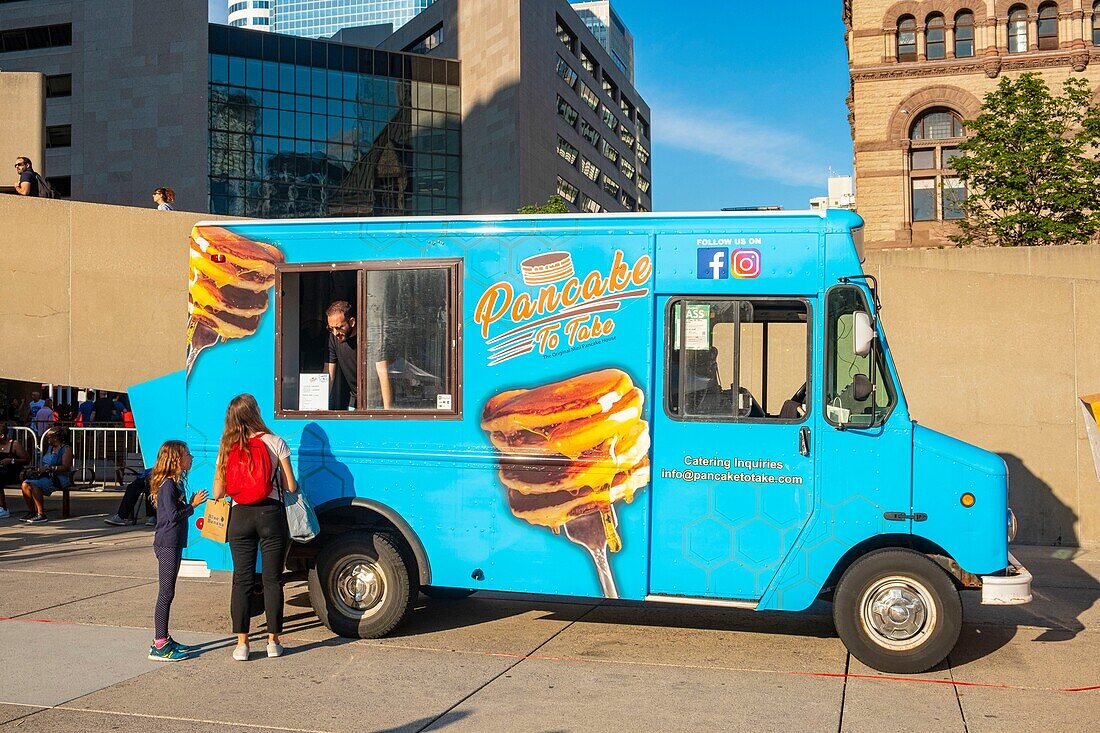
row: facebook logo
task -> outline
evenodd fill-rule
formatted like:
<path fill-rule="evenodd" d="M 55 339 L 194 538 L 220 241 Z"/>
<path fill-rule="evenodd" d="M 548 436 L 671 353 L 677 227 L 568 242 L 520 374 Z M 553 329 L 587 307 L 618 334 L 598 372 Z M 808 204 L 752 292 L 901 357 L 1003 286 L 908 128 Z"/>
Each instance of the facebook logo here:
<path fill-rule="evenodd" d="M 698 254 L 697 279 L 709 279 L 716 280 L 729 278 L 729 248 L 701 248 L 697 250 Z"/>

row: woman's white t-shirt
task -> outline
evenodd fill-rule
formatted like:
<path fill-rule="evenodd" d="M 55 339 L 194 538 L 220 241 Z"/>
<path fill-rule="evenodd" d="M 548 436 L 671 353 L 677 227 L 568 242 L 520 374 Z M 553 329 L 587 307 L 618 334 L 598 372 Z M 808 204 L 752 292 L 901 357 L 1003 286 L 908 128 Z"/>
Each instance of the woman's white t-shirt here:
<path fill-rule="evenodd" d="M 286 490 L 286 479 L 280 467 L 281 459 L 289 458 L 291 454 L 289 448 L 284 440 L 276 435 L 266 433 L 261 435 L 255 434 L 249 437 L 260 437 L 267 449 L 275 471 L 276 479 L 267 498 L 279 500 L 280 487 Z"/>

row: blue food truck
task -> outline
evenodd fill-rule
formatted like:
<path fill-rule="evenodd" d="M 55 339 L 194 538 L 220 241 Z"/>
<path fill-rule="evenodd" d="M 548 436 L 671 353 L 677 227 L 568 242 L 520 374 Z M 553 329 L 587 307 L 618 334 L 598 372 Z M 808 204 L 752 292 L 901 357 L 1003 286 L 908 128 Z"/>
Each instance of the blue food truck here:
<path fill-rule="evenodd" d="M 861 267 L 861 219 L 851 212 L 787 212 L 223 222 L 198 224 L 191 235 L 186 369 L 131 388 L 143 444 L 184 436 L 195 455 L 191 486 L 210 487 L 227 403 L 240 392 L 254 394 L 271 429 L 288 441 L 297 478 L 317 510 L 322 530 L 315 540 L 292 548 L 287 568 L 308 574 L 310 598 L 319 618 L 336 633 L 352 637 L 384 636 L 407 616 L 418 593 L 455 596 L 483 589 L 765 610 L 802 611 L 820 597 L 832 601 L 837 632 L 854 655 L 879 671 L 920 672 L 940 662 L 957 642 L 962 620 L 960 590 L 975 590 L 985 603 L 1027 603 L 1031 577 L 1007 552 L 1015 522 L 1007 505 L 1007 467 L 998 456 L 917 424 L 910 416 L 880 320 L 878 285 Z M 203 538 L 197 515 L 185 558 L 215 571 L 232 567 L 227 545 Z"/>

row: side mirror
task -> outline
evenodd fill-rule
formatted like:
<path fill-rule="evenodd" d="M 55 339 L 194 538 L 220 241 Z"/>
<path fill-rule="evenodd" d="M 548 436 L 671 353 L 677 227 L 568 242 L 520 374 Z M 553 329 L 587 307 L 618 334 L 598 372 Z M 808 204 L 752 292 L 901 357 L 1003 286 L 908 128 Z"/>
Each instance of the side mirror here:
<path fill-rule="evenodd" d="M 862 402 L 867 400 L 873 394 L 873 386 L 871 381 L 865 374 L 856 374 L 853 379 L 852 386 L 852 394 L 855 400 Z"/>
<path fill-rule="evenodd" d="M 869 314 L 862 311 L 856 311 L 854 314 L 854 340 L 853 345 L 855 354 L 861 357 L 865 357 L 869 355 L 875 338 L 875 331 Z"/>

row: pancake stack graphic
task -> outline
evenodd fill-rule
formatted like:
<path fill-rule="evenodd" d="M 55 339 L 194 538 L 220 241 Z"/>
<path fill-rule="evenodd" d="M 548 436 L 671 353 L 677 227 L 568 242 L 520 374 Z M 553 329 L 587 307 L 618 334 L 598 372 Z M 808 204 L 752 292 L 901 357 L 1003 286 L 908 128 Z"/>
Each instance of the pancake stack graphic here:
<path fill-rule="evenodd" d="M 190 244 L 190 262 L 188 344 L 186 367 L 189 375 L 200 352 L 220 341 L 247 337 L 256 332 L 261 315 L 268 308 L 271 290 L 275 281 L 275 266 L 285 261 L 283 254 L 273 245 L 250 240 L 221 227 L 204 227 L 193 229 Z"/>
<path fill-rule="evenodd" d="M 512 514 L 532 524 L 549 528 L 556 533 L 564 528 L 567 537 L 590 550 L 606 597 L 618 597 L 607 560 L 607 551 L 617 552 L 621 547 L 613 505 L 622 500 L 629 501 L 650 482 L 649 427 L 643 416 L 644 396 L 624 371 L 606 368 L 531 389 L 506 391 L 487 401 L 480 423 L 501 455 L 498 471 Z"/>

